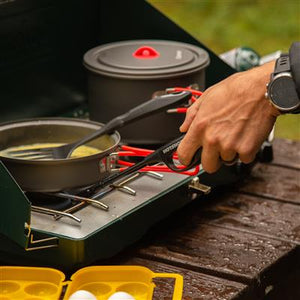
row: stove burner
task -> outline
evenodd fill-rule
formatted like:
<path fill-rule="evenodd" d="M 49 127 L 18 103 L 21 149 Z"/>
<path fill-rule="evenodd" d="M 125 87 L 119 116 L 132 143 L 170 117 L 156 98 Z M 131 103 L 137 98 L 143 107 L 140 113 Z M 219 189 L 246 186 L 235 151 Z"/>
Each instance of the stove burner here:
<path fill-rule="evenodd" d="M 70 191 L 51 193 L 26 192 L 26 194 L 31 203 L 31 211 L 42 214 L 52 215 L 55 220 L 58 220 L 63 217 L 68 217 L 80 223 L 82 220 L 73 214 L 90 204 L 94 205 L 103 210 L 108 211 L 110 206 L 99 200 L 114 190 L 118 190 L 127 194 L 135 196 L 136 195 L 136 191 L 126 185 L 129 182 L 140 176 L 147 175 L 160 180 L 164 177 L 159 173 L 150 171 L 142 173 L 138 172 L 124 178 L 123 181 L 114 183 L 97 191 L 97 186 L 90 186 Z"/>

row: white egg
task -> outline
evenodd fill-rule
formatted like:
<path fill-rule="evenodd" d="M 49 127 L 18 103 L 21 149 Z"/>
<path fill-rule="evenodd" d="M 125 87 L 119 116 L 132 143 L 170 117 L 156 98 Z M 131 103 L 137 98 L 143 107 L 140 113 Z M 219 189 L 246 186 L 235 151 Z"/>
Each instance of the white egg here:
<path fill-rule="evenodd" d="M 90 291 L 83 290 L 79 290 L 75 292 L 70 296 L 69 300 L 97 300 L 96 296 L 89 292 Z"/>
<path fill-rule="evenodd" d="M 117 292 L 113 294 L 107 299 L 110 300 L 135 300 L 135 298 L 129 294 L 125 292 Z"/>

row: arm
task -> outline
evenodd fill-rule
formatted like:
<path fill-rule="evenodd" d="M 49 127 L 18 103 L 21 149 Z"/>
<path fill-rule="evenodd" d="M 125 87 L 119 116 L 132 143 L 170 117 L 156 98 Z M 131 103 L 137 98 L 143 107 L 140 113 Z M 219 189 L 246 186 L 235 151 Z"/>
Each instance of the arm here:
<path fill-rule="evenodd" d="M 201 97 L 199 101 L 195 103 L 189 108 L 184 122 L 180 128 L 180 132 L 186 132 L 186 135 L 178 147 L 178 153 L 180 161 L 184 164 L 188 164 L 196 150 L 200 147 L 203 147 L 202 158 L 202 165 L 205 170 L 210 173 L 217 171 L 221 164 L 220 158 L 225 161 L 230 161 L 238 154 L 241 161 L 245 163 L 249 163 L 254 160 L 255 156 L 263 142 L 271 131 L 277 116 L 281 113 L 265 99 L 266 85 L 270 79 L 270 75 L 274 69 L 274 61 L 261 66 L 244 72 L 237 73 L 231 76 L 206 90 Z"/>

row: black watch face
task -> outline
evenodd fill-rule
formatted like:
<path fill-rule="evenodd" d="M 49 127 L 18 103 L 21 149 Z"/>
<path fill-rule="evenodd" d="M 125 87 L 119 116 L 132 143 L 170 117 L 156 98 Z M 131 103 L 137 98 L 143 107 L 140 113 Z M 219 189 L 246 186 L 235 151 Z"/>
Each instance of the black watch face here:
<path fill-rule="evenodd" d="M 270 97 L 275 106 L 276 106 L 280 109 L 285 110 L 292 110 L 298 107 L 300 103 L 296 89 L 295 84 L 292 78 L 288 76 L 277 77 L 271 84 L 270 89 Z"/>

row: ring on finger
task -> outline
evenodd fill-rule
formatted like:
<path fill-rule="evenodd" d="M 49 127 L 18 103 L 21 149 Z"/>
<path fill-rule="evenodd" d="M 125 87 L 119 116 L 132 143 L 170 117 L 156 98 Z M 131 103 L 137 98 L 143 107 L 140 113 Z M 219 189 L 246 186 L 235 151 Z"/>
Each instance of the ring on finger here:
<path fill-rule="evenodd" d="M 236 153 L 235 157 L 231 160 L 230 161 L 226 161 L 224 160 L 220 157 L 221 162 L 225 165 L 227 166 L 231 166 L 233 165 L 238 161 L 239 157 L 238 153 Z"/>

